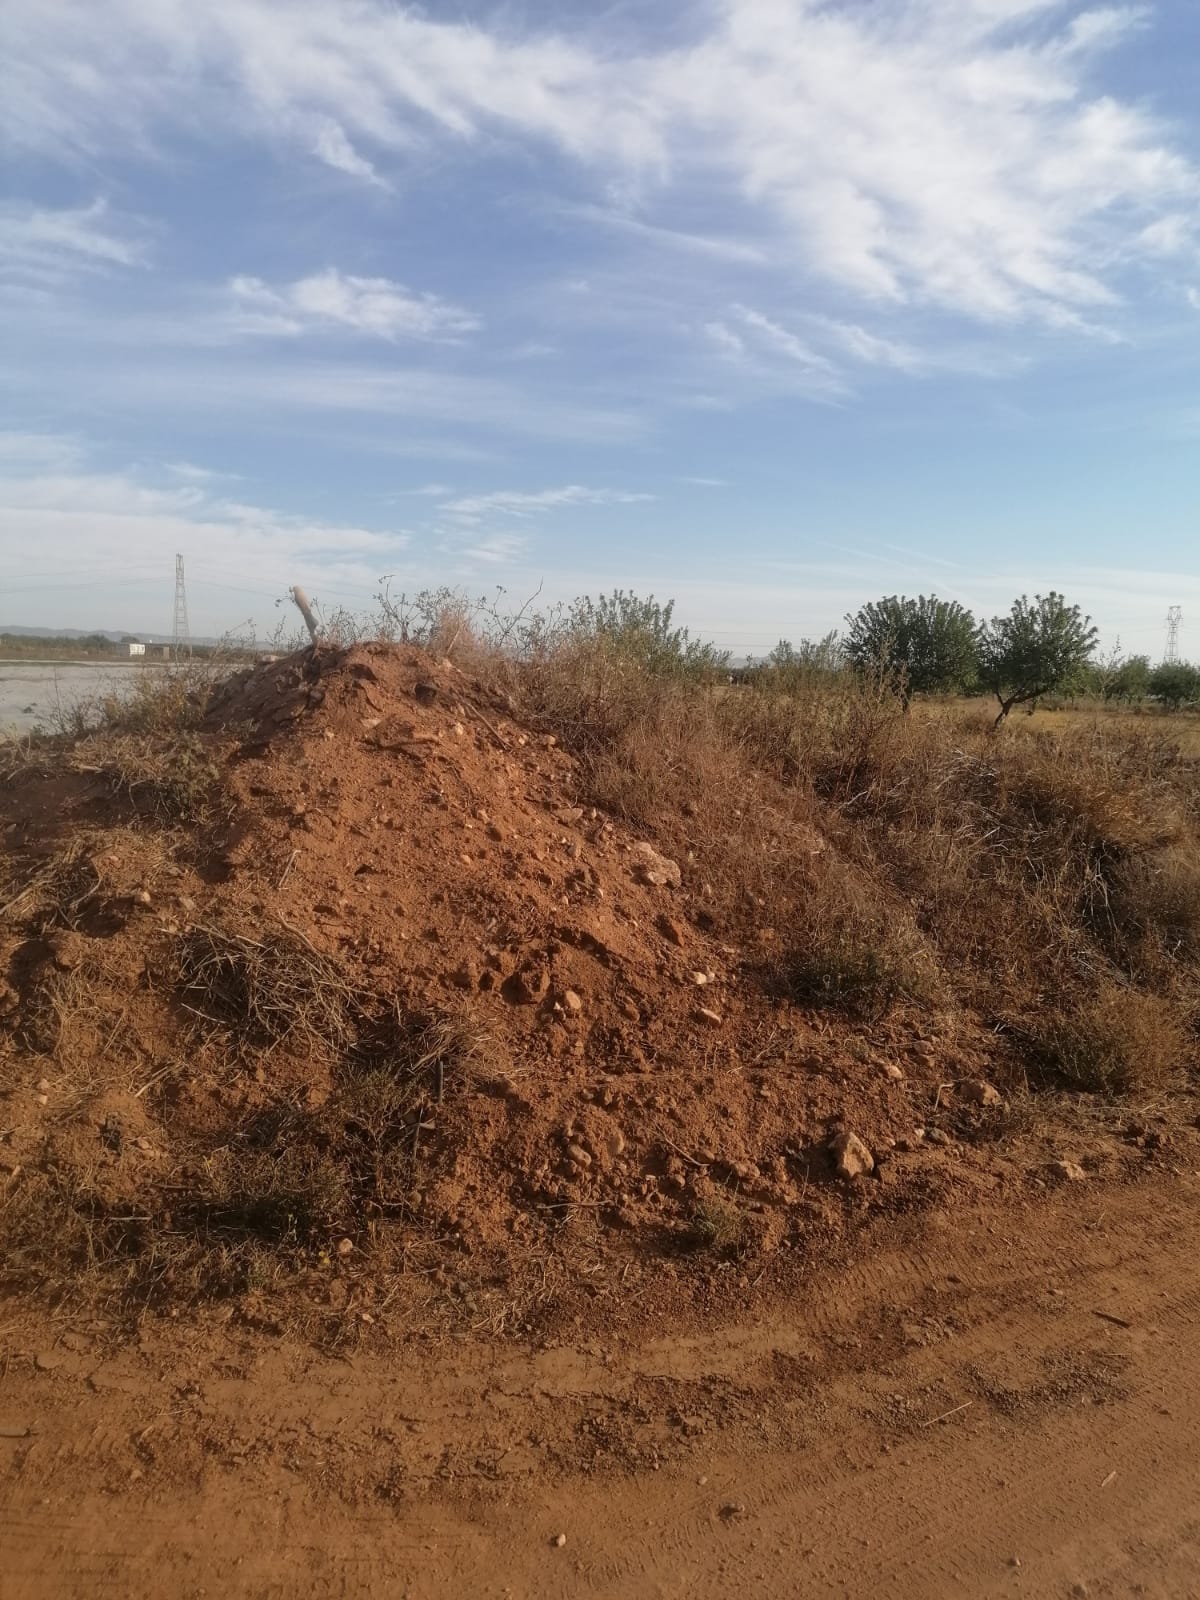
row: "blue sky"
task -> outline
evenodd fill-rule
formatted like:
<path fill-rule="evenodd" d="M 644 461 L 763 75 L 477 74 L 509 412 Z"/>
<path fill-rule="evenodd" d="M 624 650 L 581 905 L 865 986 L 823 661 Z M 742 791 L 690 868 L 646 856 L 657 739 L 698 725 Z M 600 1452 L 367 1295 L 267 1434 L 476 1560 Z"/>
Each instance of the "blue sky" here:
<path fill-rule="evenodd" d="M 1019 592 L 1060 587 L 1128 649 L 1161 654 L 1167 605 L 1183 604 L 1183 650 L 1200 658 L 1200 384 L 1200 8 L 1190 0 L 1087 6 L 1044 0 L 737 0 L 404 7 L 378 0 L 6 0 L 0 26 L 5 193 L 0 205 L 0 623 L 169 628 L 175 551 L 184 553 L 195 631 L 275 625 L 274 599 L 298 581 L 328 605 L 366 605 L 383 573 L 408 590 L 439 582 L 555 598 L 621 585 L 676 598 L 681 619 L 739 652 L 826 631 L 851 607 L 883 593 L 937 591 L 991 615 Z"/>

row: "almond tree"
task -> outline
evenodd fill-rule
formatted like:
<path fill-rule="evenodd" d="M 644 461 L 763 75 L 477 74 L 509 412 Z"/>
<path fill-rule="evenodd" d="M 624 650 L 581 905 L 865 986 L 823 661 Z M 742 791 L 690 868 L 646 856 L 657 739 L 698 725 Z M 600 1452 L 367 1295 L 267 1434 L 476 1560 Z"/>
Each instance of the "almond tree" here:
<path fill-rule="evenodd" d="M 995 694 L 1001 706 L 994 725 L 999 727 L 1013 707 L 1052 692 L 1068 690 L 1078 682 L 1090 662 L 1099 633 L 1077 605 L 1068 605 L 1061 594 L 1051 590 L 1046 596 L 1037 595 L 1032 603 L 1024 596 L 1015 601 L 1008 616 L 994 618 L 979 629 L 978 644 L 980 678 L 985 687 Z"/>
<path fill-rule="evenodd" d="M 892 596 L 865 605 L 855 614 L 846 616 L 848 630 L 843 644 L 846 656 L 858 672 L 879 674 L 897 693 L 907 713 L 914 693 L 943 693 L 963 688 L 974 675 L 976 664 L 976 626 L 972 614 L 956 602 L 921 596 L 917 598 Z"/>

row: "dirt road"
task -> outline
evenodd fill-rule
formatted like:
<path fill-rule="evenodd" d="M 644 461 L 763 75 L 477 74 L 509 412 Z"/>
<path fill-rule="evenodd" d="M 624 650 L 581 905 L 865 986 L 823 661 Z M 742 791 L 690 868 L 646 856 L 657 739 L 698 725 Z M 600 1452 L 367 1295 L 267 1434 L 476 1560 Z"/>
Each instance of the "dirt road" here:
<path fill-rule="evenodd" d="M 104 1332 L 7 1308 L 0 1400 L 2 1600 L 79 1596 L 413 1596 L 873 1596 L 1185 1597 L 1200 1595 L 1200 1231 L 1194 1174 L 1115 1191 L 1078 1184 L 1024 1215 L 913 1218 L 850 1271 L 811 1279 L 807 1294 L 753 1303 L 738 1326 L 662 1333 L 631 1348 L 596 1341 L 534 1349 L 468 1337 L 336 1361 L 231 1323 L 186 1329 L 147 1325 L 135 1344 L 106 1345 Z"/>

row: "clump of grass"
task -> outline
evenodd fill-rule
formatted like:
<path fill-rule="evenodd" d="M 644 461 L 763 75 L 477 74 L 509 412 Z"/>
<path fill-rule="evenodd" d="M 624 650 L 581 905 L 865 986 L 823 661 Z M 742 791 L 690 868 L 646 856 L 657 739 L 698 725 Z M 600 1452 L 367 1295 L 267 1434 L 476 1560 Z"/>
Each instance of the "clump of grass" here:
<path fill-rule="evenodd" d="M 282 927 L 261 930 L 258 937 L 213 927 L 194 926 L 178 937 L 175 944 L 176 975 L 185 1004 L 203 1022 L 223 1029 L 240 1055 L 289 1042 L 304 1047 L 313 1059 L 328 1060 L 348 1052 L 355 1040 L 355 995 L 336 961 L 315 950 L 302 936 Z"/>
<path fill-rule="evenodd" d="M 1031 1030 L 1036 1050 L 1045 1066 L 1066 1086 L 1093 1094 L 1121 1094 L 1152 1091 L 1164 1087 L 1186 1060 L 1189 1039 L 1172 1006 L 1162 997 L 1112 985 L 1035 1024 Z"/>
<path fill-rule="evenodd" d="M 221 770 L 215 749 L 195 731 L 173 731 L 169 734 L 93 733 L 78 741 L 72 753 L 72 764 L 76 770 L 101 774 L 139 816 L 166 826 L 180 823 L 198 825 L 211 820 L 220 800 Z"/>
<path fill-rule="evenodd" d="M 1200 958 L 1200 846 L 1179 845 L 1138 855 L 1120 864 L 1113 875 L 1112 911 L 1121 930 L 1137 944 L 1153 943 L 1168 957 L 1189 960 Z"/>
<path fill-rule="evenodd" d="M 937 966 L 906 910 L 873 894 L 837 863 L 825 863 L 817 870 L 774 971 L 777 988 L 791 1000 L 811 1007 L 837 1010 L 859 1022 L 878 1022 L 902 996 L 914 1000 L 929 1000 L 940 986 Z"/>
<path fill-rule="evenodd" d="M 192 1201 L 193 1223 L 207 1235 L 252 1239 L 267 1244 L 304 1244 L 319 1233 L 323 1238 L 347 1216 L 347 1174 L 332 1152 L 321 1149 L 321 1141 L 311 1136 L 315 1130 L 307 1121 L 287 1130 L 288 1140 L 265 1147 L 242 1139 L 217 1151 L 205 1161 L 202 1185 Z"/>
<path fill-rule="evenodd" d="M 745 1215 L 736 1205 L 716 1198 L 701 1200 L 693 1210 L 687 1223 L 686 1240 L 689 1248 L 722 1256 L 735 1255 L 745 1246 L 748 1230 Z"/>

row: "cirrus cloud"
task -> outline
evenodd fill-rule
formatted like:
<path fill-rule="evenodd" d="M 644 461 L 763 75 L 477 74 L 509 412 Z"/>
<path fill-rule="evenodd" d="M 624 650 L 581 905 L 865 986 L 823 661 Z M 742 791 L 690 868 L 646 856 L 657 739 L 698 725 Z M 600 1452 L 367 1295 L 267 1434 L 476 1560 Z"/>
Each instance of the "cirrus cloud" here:
<path fill-rule="evenodd" d="M 490 24 L 444 21 L 380 0 L 211 0 L 201 8 L 187 1 L 10 0 L 8 91 L 0 114 L 15 145 L 82 163 L 115 147 L 155 150 L 173 134 L 301 147 L 353 178 L 384 181 L 388 166 L 413 175 L 428 161 L 481 157 L 499 141 L 555 150 L 570 160 L 585 187 L 638 228 L 669 229 L 672 204 L 704 192 L 706 248 L 763 251 L 794 280 L 824 279 L 846 294 L 882 307 L 931 306 L 995 324 L 1029 321 L 1085 332 L 1120 301 L 1122 270 L 1155 254 L 1158 223 L 1194 252 L 1197 170 L 1145 108 L 1094 90 L 1090 78 L 1098 51 L 1115 48 L 1145 21 L 1133 6 L 1064 6 L 1060 0 L 893 0 L 886 6 L 723 0 L 691 24 L 688 41 L 655 48 L 619 35 L 605 41 L 585 24 L 568 31 L 524 30 L 502 12 Z"/>

